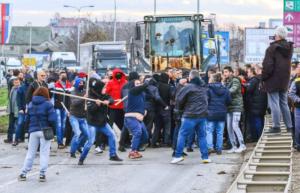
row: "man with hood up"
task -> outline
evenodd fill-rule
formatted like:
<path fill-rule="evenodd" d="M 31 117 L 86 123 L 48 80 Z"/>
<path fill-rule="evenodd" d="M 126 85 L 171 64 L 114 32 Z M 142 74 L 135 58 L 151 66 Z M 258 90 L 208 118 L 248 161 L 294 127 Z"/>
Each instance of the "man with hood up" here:
<path fill-rule="evenodd" d="M 109 95 L 113 98 L 115 102 L 110 105 L 109 108 L 109 114 L 110 120 L 112 123 L 116 123 L 116 124 L 121 131 L 123 127 L 124 113 L 123 106 L 123 102 L 119 103 L 121 104 L 116 105 L 117 102 L 122 99 L 122 93 L 121 95 L 122 88 L 127 82 L 126 77 L 123 71 L 119 69 L 114 69 L 113 72 L 112 76 L 112 80 L 109 81 L 106 86 L 106 89 L 105 93 Z"/>
<path fill-rule="evenodd" d="M 84 147 L 79 160 L 78 165 L 82 165 L 88 154 L 90 149 L 95 141 L 96 132 L 100 132 L 108 137 L 109 149 L 109 155 L 111 161 L 123 161 L 118 156 L 116 152 L 116 137 L 112 129 L 108 123 L 107 117 L 108 111 L 108 107 L 106 106 L 113 104 L 114 100 L 108 95 L 102 94 L 105 84 L 99 80 L 91 78 L 89 84 L 89 98 L 98 100 L 96 101 L 87 101 L 87 112 L 88 134 L 88 140 Z"/>
<path fill-rule="evenodd" d="M 85 104 L 85 100 L 72 97 L 70 99 L 70 113 L 69 118 L 72 129 L 74 134 L 71 143 L 71 147 L 70 151 L 71 157 L 76 158 L 75 154 L 80 145 L 84 144 L 88 136 L 88 127 L 86 117 Z M 73 95 L 82 97 L 86 95 L 85 87 L 85 83 L 83 79 L 81 78 L 76 78 L 74 84 L 74 90 L 70 93 Z"/>
<path fill-rule="evenodd" d="M 291 70 L 291 60 L 293 52 L 293 43 L 286 40 L 287 35 L 287 31 L 285 27 L 278 27 L 275 32 L 275 41 L 271 43 L 269 47 L 266 51 L 265 57 L 263 63 L 262 79 L 264 87 L 268 95 L 268 103 L 271 110 L 273 125 L 269 132 L 274 133 L 280 133 L 280 117 L 282 113 L 283 119 L 288 131 L 292 130 L 293 126 L 291 119 L 291 116 L 289 111 L 288 102 L 287 96 Z"/>

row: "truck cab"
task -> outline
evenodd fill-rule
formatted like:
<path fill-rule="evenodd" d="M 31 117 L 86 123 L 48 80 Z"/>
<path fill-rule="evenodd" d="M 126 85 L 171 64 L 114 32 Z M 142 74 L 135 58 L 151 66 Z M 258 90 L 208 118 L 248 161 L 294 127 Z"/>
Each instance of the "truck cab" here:
<path fill-rule="evenodd" d="M 141 25 L 144 24 L 144 35 L 143 39 L 144 49 L 144 57 L 149 60 L 153 72 L 165 70 L 168 67 L 205 70 L 206 67 L 203 58 L 203 47 L 201 35 L 203 31 L 204 23 L 208 23 L 208 29 L 210 37 L 213 38 L 214 33 L 213 28 L 212 21 L 204 19 L 203 14 L 191 14 L 187 15 L 155 15 L 145 16 L 143 21 L 137 23 L 136 34 L 136 40 L 141 40 Z"/>

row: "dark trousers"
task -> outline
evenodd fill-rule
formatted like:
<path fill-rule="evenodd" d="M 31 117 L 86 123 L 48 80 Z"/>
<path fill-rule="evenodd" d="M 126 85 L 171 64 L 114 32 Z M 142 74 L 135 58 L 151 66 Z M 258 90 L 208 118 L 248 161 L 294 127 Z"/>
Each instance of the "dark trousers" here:
<path fill-rule="evenodd" d="M 122 130 L 124 123 L 124 111 L 121 109 L 110 109 L 109 112 L 110 126 L 111 124 L 111 127 L 114 122 L 120 130 Z"/>
<path fill-rule="evenodd" d="M 172 147 L 175 152 L 176 148 L 178 139 L 179 130 L 181 126 L 181 121 L 180 119 L 175 121 L 175 126 L 173 135 L 172 146 Z"/>
<path fill-rule="evenodd" d="M 260 137 L 262 134 L 264 126 L 264 116 L 262 115 L 256 115 L 249 113 L 250 127 L 252 140 L 257 141 L 258 141 Z"/>
<path fill-rule="evenodd" d="M 7 134 L 7 140 L 11 142 L 13 141 L 13 135 L 15 132 L 16 126 L 17 122 L 16 124 L 17 119 L 14 115 L 14 113 L 10 113 L 9 116 L 9 124 Z"/>
<path fill-rule="evenodd" d="M 155 117 L 155 111 L 147 111 L 147 114 L 144 119 L 144 123 L 148 132 L 149 138 L 149 140 L 151 140 L 152 136 L 153 131 L 152 133 Z"/>
<path fill-rule="evenodd" d="M 73 136 L 72 127 L 69 120 L 69 118 L 68 116 L 66 122 L 65 135 L 66 139 L 65 144 L 67 146 L 69 146 L 71 142 Z"/>
<path fill-rule="evenodd" d="M 124 147 L 130 145 L 130 139 L 129 132 L 128 127 L 127 129 L 124 125 L 121 132 L 121 134 L 119 143 L 119 147 L 120 146 Z"/>
<path fill-rule="evenodd" d="M 159 140 L 159 137 L 161 133 L 162 128 L 163 130 L 163 143 L 168 145 L 171 144 L 171 138 L 170 134 L 171 130 L 171 115 L 170 110 L 165 110 L 161 109 L 159 112 L 159 117 L 158 115 L 155 127 L 153 134 L 151 144 L 152 142 L 152 145 L 156 144 Z"/>

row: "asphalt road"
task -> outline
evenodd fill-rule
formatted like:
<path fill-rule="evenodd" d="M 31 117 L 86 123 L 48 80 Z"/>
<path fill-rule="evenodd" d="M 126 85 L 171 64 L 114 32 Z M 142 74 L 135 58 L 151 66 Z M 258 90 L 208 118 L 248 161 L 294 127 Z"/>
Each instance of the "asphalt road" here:
<path fill-rule="evenodd" d="M 124 159 L 123 163 L 119 164 L 113 163 L 108 160 L 108 153 L 107 151 L 100 155 L 95 155 L 94 149 L 90 152 L 84 166 L 77 166 L 78 159 L 70 158 L 68 153 L 68 149 L 62 150 L 57 150 L 55 142 L 52 145 L 50 164 L 47 174 L 47 182 L 43 183 L 38 182 L 39 172 L 38 167 L 39 157 L 37 156 L 33 170 L 28 174 L 26 182 L 19 182 L 17 178 L 23 163 L 26 153 L 26 144 L 21 144 L 17 147 L 12 147 L 11 145 L 3 144 L 3 135 L 0 144 L 0 193 L 40 193 L 44 192 L 49 193 L 115 193 L 220 193 L 225 192 L 230 185 L 244 160 L 242 155 L 236 154 L 224 154 L 220 156 L 213 154 L 211 157 L 213 163 L 206 165 L 201 163 L 199 151 L 195 148 L 195 152 L 189 154 L 185 161 L 178 165 L 172 165 L 168 163 L 171 161 L 171 150 L 167 148 L 155 149 L 147 149 L 142 160 L 136 161 L 129 160 L 126 153 L 119 153 L 120 157 Z"/>

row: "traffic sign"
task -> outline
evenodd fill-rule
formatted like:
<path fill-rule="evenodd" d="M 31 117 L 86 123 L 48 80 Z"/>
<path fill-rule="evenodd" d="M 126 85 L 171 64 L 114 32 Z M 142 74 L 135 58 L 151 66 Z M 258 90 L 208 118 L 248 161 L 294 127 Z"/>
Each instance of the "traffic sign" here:
<path fill-rule="evenodd" d="M 299 12 L 300 10 L 300 0 L 284 0 L 284 11 L 287 12 Z"/>
<path fill-rule="evenodd" d="M 22 61 L 23 65 L 26 66 L 35 66 L 36 64 L 36 59 L 34 58 L 23 58 Z"/>
<path fill-rule="evenodd" d="M 285 12 L 284 15 L 284 24 L 300 24 L 300 12 Z"/>

